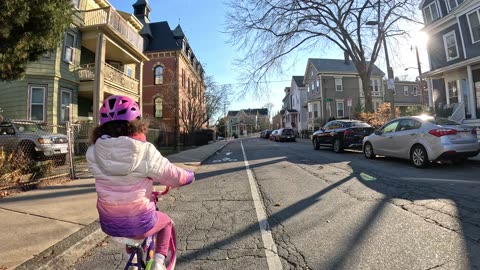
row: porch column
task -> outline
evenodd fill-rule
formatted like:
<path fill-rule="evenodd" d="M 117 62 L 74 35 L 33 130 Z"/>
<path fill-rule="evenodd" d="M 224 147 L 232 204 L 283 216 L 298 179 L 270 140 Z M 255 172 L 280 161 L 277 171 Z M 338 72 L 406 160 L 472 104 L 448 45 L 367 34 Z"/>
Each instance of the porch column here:
<path fill-rule="evenodd" d="M 102 32 L 98 34 L 97 42 L 95 58 L 95 82 L 93 92 L 93 121 L 94 125 L 99 124 L 99 110 L 101 105 L 104 98 L 104 93 L 103 89 L 104 83 L 104 74 L 103 76 L 105 54 L 106 40 Z"/>
<path fill-rule="evenodd" d="M 428 78 L 428 101 L 429 107 L 433 107 L 434 106 L 433 97 L 433 80 L 430 78 Z"/>
<path fill-rule="evenodd" d="M 137 78 L 139 83 L 138 84 L 139 90 L 138 88 L 139 102 L 138 102 L 142 115 L 144 114 L 143 109 L 143 62 L 139 62 L 137 65 L 136 72 L 136 78 Z"/>
<path fill-rule="evenodd" d="M 468 111 L 470 111 L 471 115 L 471 119 L 477 119 L 476 116 L 475 96 L 475 90 L 473 82 L 473 78 L 471 65 L 468 65 L 467 68 L 467 77 L 468 97 Z"/>
<path fill-rule="evenodd" d="M 444 79 L 444 84 L 446 97 L 446 101 L 447 105 L 450 105 L 450 95 L 448 86 L 448 82 L 445 80 Z"/>
<path fill-rule="evenodd" d="M 459 104 L 463 102 L 465 102 L 463 97 L 463 93 L 461 87 L 461 80 L 456 80 L 457 90 L 457 94 L 458 102 Z M 467 106 L 467 104 L 464 105 Z"/>

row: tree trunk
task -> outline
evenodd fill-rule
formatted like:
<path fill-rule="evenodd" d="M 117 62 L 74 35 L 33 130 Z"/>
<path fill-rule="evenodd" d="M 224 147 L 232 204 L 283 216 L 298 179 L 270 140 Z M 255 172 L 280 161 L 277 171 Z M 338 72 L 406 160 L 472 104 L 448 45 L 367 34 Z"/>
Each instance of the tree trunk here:
<path fill-rule="evenodd" d="M 368 74 L 362 73 L 359 74 L 362 81 L 362 88 L 364 96 L 364 111 L 367 112 L 373 112 L 373 108 L 371 92 L 370 81 Z"/>

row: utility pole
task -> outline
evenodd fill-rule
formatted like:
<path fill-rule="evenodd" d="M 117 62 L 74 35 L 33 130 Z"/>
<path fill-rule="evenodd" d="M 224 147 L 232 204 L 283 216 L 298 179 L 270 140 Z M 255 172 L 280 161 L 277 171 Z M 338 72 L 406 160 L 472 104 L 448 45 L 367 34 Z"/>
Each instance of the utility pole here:
<path fill-rule="evenodd" d="M 422 75 L 421 66 L 418 49 L 418 47 L 419 46 L 415 45 L 416 58 L 417 62 L 417 66 L 419 74 L 420 85 L 421 93 L 421 104 L 422 106 L 425 104 L 424 95 L 424 81 L 422 77 L 420 76 Z"/>
<path fill-rule="evenodd" d="M 394 83 L 394 77 L 393 70 L 390 65 L 389 57 L 385 35 L 385 28 L 384 30 L 385 22 L 380 21 L 381 17 L 380 14 L 381 12 L 380 1 L 378 1 L 378 30 L 381 35 L 383 44 L 384 46 L 385 57 L 387 69 L 387 79 L 388 77 L 387 86 L 387 90 L 389 90 L 390 96 L 391 97 L 390 101 L 391 119 L 395 119 L 395 99 L 394 92 L 395 88 Z"/>

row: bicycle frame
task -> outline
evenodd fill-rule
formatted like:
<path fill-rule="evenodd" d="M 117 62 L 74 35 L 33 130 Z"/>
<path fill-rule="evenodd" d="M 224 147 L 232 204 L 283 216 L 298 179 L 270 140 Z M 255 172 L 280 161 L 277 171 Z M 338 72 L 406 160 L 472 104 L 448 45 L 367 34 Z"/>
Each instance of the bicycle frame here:
<path fill-rule="evenodd" d="M 127 270 L 131 267 L 136 267 L 140 270 L 149 270 L 153 261 L 154 254 L 155 250 L 156 239 L 157 233 L 154 234 L 144 239 L 141 245 L 140 244 L 128 245 L 136 249 L 130 256 L 124 269 Z M 175 266 L 176 262 L 176 234 L 174 226 L 172 221 L 172 227 L 171 237 L 169 241 L 169 253 L 166 259 L 167 264 L 166 266 L 167 270 L 173 270 Z M 164 191 L 160 192 L 156 191 L 152 192 L 152 196 L 156 203 L 158 202 L 159 196 L 162 196 L 168 193 L 170 187 L 166 187 Z M 137 258 L 137 262 L 133 262 L 135 257 Z"/>

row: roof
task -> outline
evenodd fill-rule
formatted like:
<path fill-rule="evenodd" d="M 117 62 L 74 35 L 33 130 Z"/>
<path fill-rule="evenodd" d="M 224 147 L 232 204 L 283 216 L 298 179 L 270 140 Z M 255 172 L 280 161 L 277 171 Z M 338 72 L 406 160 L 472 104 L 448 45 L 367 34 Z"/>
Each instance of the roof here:
<path fill-rule="evenodd" d="M 298 87 L 305 87 L 304 80 L 304 76 L 292 76 L 293 81 L 294 80 Z"/>
<path fill-rule="evenodd" d="M 167 21 L 162 21 L 164 22 L 148 23 L 152 37 L 145 51 L 161 51 L 182 50 L 182 42 L 178 42 L 178 40 L 175 36 L 174 32 L 171 30 L 169 25 Z"/>
<path fill-rule="evenodd" d="M 227 117 L 233 117 L 238 115 L 239 112 L 242 111 L 246 114 L 249 115 L 259 115 L 268 116 L 268 109 L 266 108 L 263 108 L 259 109 L 244 109 L 236 111 L 228 111 Z"/>
<path fill-rule="evenodd" d="M 318 73 L 337 73 L 342 74 L 346 73 L 353 74 L 359 74 L 355 66 L 351 60 L 348 65 L 344 62 L 346 61 L 342 59 L 327 59 L 313 58 L 309 58 L 307 62 L 311 62 L 314 66 Z M 373 65 L 373 69 L 371 75 L 374 75 L 384 77 L 385 73 L 375 65 Z"/>

